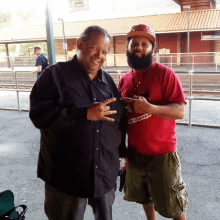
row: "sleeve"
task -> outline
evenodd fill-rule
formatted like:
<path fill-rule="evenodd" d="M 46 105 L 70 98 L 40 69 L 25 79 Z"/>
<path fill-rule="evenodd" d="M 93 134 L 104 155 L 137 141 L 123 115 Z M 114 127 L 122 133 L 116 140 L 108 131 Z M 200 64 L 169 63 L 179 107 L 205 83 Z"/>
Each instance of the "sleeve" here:
<path fill-rule="evenodd" d="M 182 88 L 181 83 L 178 77 L 171 69 L 167 69 L 166 72 L 165 77 L 163 83 L 163 92 L 165 101 L 169 103 L 186 103 L 185 97 Z"/>
<path fill-rule="evenodd" d="M 36 82 L 31 92 L 30 97 L 30 109 L 29 116 L 31 120 L 36 127 L 40 129 L 53 129 L 57 130 L 65 128 L 66 126 L 70 126 L 75 124 L 76 120 L 84 118 L 87 124 L 91 123 L 87 118 L 87 110 L 88 106 L 74 107 L 76 106 L 61 106 L 58 104 L 59 92 L 58 88 L 54 80 L 52 72 L 50 68 L 47 68 L 41 76 Z"/>
<path fill-rule="evenodd" d="M 43 58 L 44 57 L 38 56 L 36 62 L 35 66 L 42 66 L 43 64 L 43 60 L 44 62 Z"/>

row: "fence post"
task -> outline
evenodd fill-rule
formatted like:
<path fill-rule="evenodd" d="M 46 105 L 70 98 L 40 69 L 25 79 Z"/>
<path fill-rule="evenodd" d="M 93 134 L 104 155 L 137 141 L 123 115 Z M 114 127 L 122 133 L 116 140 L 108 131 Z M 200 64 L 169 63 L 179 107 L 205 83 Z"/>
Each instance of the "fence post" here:
<path fill-rule="evenodd" d="M 118 76 L 119 76 L 119 80 L 120 82 L 121 74 L 122 71 L 121 70 L 117 70 Z"/>
<path fill-rule="evenodd" d="M 159 54 L 157 52 L 156 57 L 156 63 L 159 63 Z"/>
<path fill-rule="evenodd" d="M 192 93 L 192 79 L 194 70 L 188 70 L 188 72 L 190 77 L 190 81 L 189 96 L 189 126 L 191 126 L 192 122 L 192 102 L 193 98 Z"/>
<path fill-rule="evenodd" d="M 193 55 L 193 71 L 194 69 L 194 56 L 196 55 Z"/>
<path fill-rule="evenodd" d="M 21 111 L 19 99 L 19 93 L 18 88 L 17 75 L 17 71 L 13 71 L 14 73 L 16 86 L 17 100 L 18 106 L 18 110 Z"/>

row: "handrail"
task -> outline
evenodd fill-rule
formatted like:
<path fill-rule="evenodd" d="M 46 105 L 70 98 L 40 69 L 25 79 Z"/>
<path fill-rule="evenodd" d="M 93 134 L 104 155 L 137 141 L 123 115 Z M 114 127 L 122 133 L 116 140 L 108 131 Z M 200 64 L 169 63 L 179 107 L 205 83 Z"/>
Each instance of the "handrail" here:
<path fill-rule="evenodd" d="M 204 124 L 202 124 L 192 123 L 191 117 L 192 115 L 192 101 L 195 100 L 214 101 L 220 101 L 220 98 L 214 98 L 208 97 L 210 98 L 204 97 L 193 97 L 192 92 L 193 94 L 192 85 L 193 85 L 192 78 L 194 74 L 202 75 L 200 74 L 209 75 L 220 75 L 220 72 L 210 71 L 194 71 L 191 70 L 187 71 L 174 71 L 179 74 L 184 74 L 189 75 L 190 79 L 189 86 L 189 96 L 186 97 L 187 100 L 189 100 L 189 120 L 188 124 L 189 126 L 193 125 L 197 125 L 204 126 Z M 13 109 L 13 110 L 24 111 L 28 111 L 20 108 L 19 92 L 29 92 L 32 90 L 23 89 L 19 89 L 19 87 L 17 77 L 17 73 L 19 72 L 23 73 L 26 72 L 30 72 L 32 71 L 24 70 L 3 70 L 5 71 L 0 71 L 0 73 L 12 72 L 13 74 L 12 79 L 15 79 L 15 84 L 14 84 L 16 88 L 14 89 L 10 89 L 10 91 L 15 91 L 17 95 L 17 109 Z M 108 72 L 113 73 L 117 73 L 120 80 L 121 76 L 122 78 L 122 73 L 126 73 L 128 71 L 126 70 L 111 70 Z M 0 87 L 0 91 L 9 91 L 9 89 L 1 88 Z M 220 124 L 219 126 L 213 125 L 205 125 L 207 126 L 216 127 L 220 127 Z M 176 121 L 178 122 L 176 123 L 184 124 L 185 122 Z M 214 93 L 219 93 L 220 91 L 210 91 Z M 6 108 L 2 108 L 0 105 L 0 109 L 4 109 Z"/>

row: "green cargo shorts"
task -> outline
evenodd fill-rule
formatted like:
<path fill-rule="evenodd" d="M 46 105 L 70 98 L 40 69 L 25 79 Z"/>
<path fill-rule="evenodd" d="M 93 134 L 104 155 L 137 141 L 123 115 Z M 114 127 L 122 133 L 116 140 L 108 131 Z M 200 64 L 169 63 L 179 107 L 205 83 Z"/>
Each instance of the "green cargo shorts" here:
<path fill-rule="evenodd" d="M 163 216 L 169 218 L 175 218 L 185 213 L 187 207 L 188 201 L 188 196 L 185 187 L 185 185 L 181 177 L 181 169 L 179 157 L 178 152 L 171 152 L 163 155 L 155 156 L 149 156 L 141 155 L 133 152 L 130 153 L 128 158 L 129 162 L 129 166 L 126 171 L 125 183 L 124 188 L 124 194 L 123 199 L 134 202 L 149 206 L 154 205 L 157 212 Z"/>

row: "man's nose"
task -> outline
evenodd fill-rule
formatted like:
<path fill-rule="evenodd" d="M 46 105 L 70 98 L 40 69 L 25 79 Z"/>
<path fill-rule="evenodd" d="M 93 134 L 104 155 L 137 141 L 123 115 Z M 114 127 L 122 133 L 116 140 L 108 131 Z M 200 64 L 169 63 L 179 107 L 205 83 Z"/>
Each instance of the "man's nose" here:
<path fill-rule="evenodd" d="M 142 48 L 141 44 L 136 44 L 135 49 L 138 50 L 142 50 Z"/>
<path fill-rule="evenodd" d="M 96 53 L 96 57 L 101 58 L 102 56 L 102 51 L 101 50 L 97 50 Z"/>

